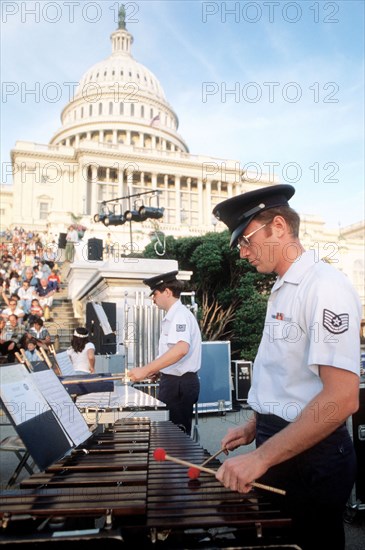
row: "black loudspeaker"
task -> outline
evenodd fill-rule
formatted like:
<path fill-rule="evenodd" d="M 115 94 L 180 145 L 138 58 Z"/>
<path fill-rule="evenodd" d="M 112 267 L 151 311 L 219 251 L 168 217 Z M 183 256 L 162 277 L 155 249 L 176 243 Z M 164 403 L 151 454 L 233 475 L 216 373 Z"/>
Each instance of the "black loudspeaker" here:
<path fill-rule="evenodd" d="M 100 239 L 94 238 L 92 238 L 88 240 L 88 256 L 87 256 L 89 261 L 102 261 L 103 259 L 103 241 Z"/>
<path fill-rule="evenodd" d="M 86 328 L 88 329 L 90 341 L 94 344 L 96 354 L 106 355 L 107 354 L 116 354 L 116 303 L 102 302 L 99 304 L 94 304 L 92 301 L 86 304 Z M 103 329 L 104 327 L 106 319 L 109 324 L 112 332 L 106 335 Z"/>
<path fill-rule="evenodd" d="M 61 249 L 65 249 L 66 247 L 66 233 L 59 233 L 58 244 L 58 248 Z"/>

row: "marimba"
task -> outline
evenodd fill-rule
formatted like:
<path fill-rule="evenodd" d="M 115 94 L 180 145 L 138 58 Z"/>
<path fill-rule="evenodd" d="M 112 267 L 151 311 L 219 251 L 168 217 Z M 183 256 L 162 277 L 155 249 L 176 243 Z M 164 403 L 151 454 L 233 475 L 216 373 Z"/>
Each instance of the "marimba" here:
<path fill-rule="evenodd" d="M 104 540 L 121 548 L 210 548 L 299 548 L 291 538 L 291 521 L 271 502 L 269 493 L 257 490 L 244 495 L 227 490 L 213 476 L 203 472 L 198 480 L 189 480 L 185 466 L 170 462 L 156 462 L 152 455 L 156 448 L 163 447 L 169 455 L 200 465 L 210 456 L 204 449 L 169 421 L 153 421 L 148 418 L 121 419 L 104 432 L 94 436 L 88 444 L 75 449 L 70 455 L 55 463 L 44 472 L 35 474 L 23 481 L 19 490 L 2 492 L 0 506 L 0 545 L 15 546 L 58 544 L 73 545 L 79 549 L 82 543 L 92 548 Z M 210 462 L 210 468 L 216 469 L 220 463 L 215 459 Z"/>
<path fill-rule="evenodd" d="M 156 421 L 169 420 L 169 413 L 165 404 L 147 393 L 139 390 L 128 384 L 115 385 L 113 392 L 91 393 L 81 396 L 76 399 L 76 404 L 78 408 L 82 413 L 88 424 L 114 424 L 117 420 L 128 417 L 146 417 Z"/>

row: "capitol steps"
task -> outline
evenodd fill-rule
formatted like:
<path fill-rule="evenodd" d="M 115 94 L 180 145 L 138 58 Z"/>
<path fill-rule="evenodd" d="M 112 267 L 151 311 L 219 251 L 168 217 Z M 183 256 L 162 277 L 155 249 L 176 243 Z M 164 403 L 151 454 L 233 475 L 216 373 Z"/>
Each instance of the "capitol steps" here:
<path fill-rule="evenodd" d="M 74 329 L 82 324 L 81 320 L 74 316 L 72 301 L 68 298 L 67 283 L 64 282 L 66 274 L 68 270 L 64 263 L 60 271 L 62 281 L 60 290 L 54 297 L 50 318 L 45 324 L 51 336 L 52 340 L 55 344 L 55 347 L 62 351 L 66 349 L 70 346 L 72 336 Z"/>

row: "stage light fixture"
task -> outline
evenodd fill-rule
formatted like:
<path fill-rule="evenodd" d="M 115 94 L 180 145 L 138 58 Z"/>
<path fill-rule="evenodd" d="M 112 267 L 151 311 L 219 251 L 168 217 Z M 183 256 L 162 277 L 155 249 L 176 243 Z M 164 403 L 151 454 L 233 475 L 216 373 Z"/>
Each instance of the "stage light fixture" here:
<path fill-rule="evenodd" d="M 139 210 L 139 215 L 144 219 L 149 219 L 147 218 L 155 219 L 159 219 L 163 217 L 164 213 L 164 208 L 161 208 L 149 207 L 142 205 Z"/>
<path fill-rule="evenodd" d="M 140 214 L 139 211 L 133 210 L 129 210 L 125 211 L 124 215 L 127 221 L 131 221 L 140 222 L 144 221 L 145 217 L 144 219 Z"/>
<path fill-rule="evenodd" d="M 93 218 L 96 223 L 102 222 L 104 223 L 106 218 L 108 217 L 108 214 L 104 213 L 97 213 L 99 214 L 95 214 Z"/>
<path fill-rule="evenodd" d="M 104 220 L 103 221 L 104 225 L 108 226 L 112 225 L 116 226 L 125 224 L 126 222 L 125 216 L 123 214 L 119 215 L 111 214 L 107 216 L 106 216 Z"/>

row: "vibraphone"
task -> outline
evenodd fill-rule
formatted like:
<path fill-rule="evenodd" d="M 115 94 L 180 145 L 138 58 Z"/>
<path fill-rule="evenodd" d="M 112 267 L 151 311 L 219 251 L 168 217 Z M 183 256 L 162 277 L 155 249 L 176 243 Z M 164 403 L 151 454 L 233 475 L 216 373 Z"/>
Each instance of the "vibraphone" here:
<path fill-rule="evenodd" d="M 256 490 L 244 495 L 225 489 L 213 476 L 203 472 L 198 480 L 189 480 L 186 467 L 170 462 L 156 462 L 152 455 L 156 448 L 163 447 L 170 455 L 201 465 L 210 455 L 170 421 L 152 421 L 147 418 L 131 418 L 118 421 L 112 427 L 93 437 L 86 447 L 76 448 L 70 455 L 55 463 L 44 472 L 34 474 L 22 482 L 19 490 L 2 492 L 0 506 L 0 545 L 37 547 L 52 543 L 77 547 L 85 543 L 90 550 L 103 541 L 121 548 L 277 548 L 299 548 L 291 539 L 290 518 L 283 516 L 277 507 L 272 505 L 269 493 Z M 215 470 L 220 464 L 216 459 L 209 464 Z"/>

